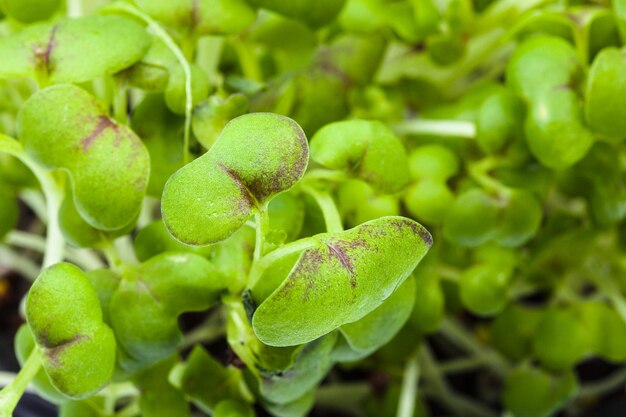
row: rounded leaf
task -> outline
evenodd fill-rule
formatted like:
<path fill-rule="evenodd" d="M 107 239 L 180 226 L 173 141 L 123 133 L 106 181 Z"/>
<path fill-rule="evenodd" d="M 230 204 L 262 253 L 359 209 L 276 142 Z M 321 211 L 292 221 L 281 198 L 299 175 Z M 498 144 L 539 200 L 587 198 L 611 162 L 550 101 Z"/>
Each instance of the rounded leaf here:
<path fill-rule="evenodd" d="M 64 168 L 70 175 L 76 208 L 80 214 L 91 226 L 103 230 L 116 230 L 128 225 L 139 213 L 148 181 L 150 167 L 149 155 L 141 141 L 128 127 L 119 124 L 107 116 L 103 106 L 92 96 L 84 90 L 71 84 L 63 84 L 41 90 L 29 98 L 22 107 L 18 116 L 18 133 L 26 151 L 38 161 L 49 168 Z"/>
<path fill-rule="evenodd" d="M 320 129 L 311 140 L 311 157 L 315 162 L 332 169 L 346 171 L 366 181 L 380 191 L 390 193 L 400 191 L 409 182 L 409 172 L 406 152 L 402 143 L 388 127 L 377 121 L 349 120 L 329 124 Z"/>
<path fill-rule="evenodd" d="M 97 293 L 84 272 L 72 264 L 58 263 L 44 270 L 30 289 L 26 305 L 26 313 L 27 321 L 37 344 L 41 351 L 43 367 L 55 387 L 61 392 L 71 398 L 83 398 L 91 395 L 100 389 L 110 381 L 114 370 L 116 342 L 112 330 L 102 322 L 102 313 Z"/>
<path fill-rule="evenodd" d="M 303 176 L 308 163 L 308 145 L 304 133 L 294 121 L 286 117 L 267 113 L 254 113 L 238 117 L 228 123 L 211 149 L 204 155 L 177 171 L 165 185 L 162 202 L 162 211 L 164 223 L 173 236 L 184 243 L 196 245 L 206 245 L 226 239 L 244 224 L 253 213 L 277 194 L 290 188 Z"/>
<path fill-rule="evenodd" d="M 303 251 L 286 279 L 254 312 L 252 323 L 256 335 L 263 343 L 273 346 L 291 346 L 308 342 L 326 334 L 343 325 L 358 320 L 378 307 L 404 282 L 432 245 L 432 237 L 421 225 L 410 219 L 399 217 L 384 217 L 366 223 L 344 232 L 317 235 L 311 238 L 315 243 L 313 247 Z"/>
<path fill-rule="evenodd" d="M 54 83 L 83 82 L 121 71 L 140 59 L 149 47 L 150 37 L 142 27 L 133 21 L 119 16 L 105 15 L 100 16 L 96 15 L 64 20 L 50 24 L 35 25 L 0 39 L 0 62 L 4 63 L 0 69 L 0 78 L 33 77 Z"/>

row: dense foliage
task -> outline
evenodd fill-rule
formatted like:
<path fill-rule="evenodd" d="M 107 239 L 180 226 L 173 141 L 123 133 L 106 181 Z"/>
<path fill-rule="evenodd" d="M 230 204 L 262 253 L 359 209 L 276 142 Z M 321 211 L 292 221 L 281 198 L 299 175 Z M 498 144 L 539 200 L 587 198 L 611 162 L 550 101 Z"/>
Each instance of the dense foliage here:
<path fill-rule="evenodd" d="M 18 374 L 1 373 L 0 417 L 10 417 L 27 386 L 59 408 L 60 417 L 227 417 L 332 415 L 351 416 L 415 416 L 540 417 L 577 414 L 624 388 L 626 353 L 626 152 L 626 0 L 588 0 L 209 0 L 0 0 L 0 273 L 0 303 L 12 273 L 31 284 L 19 311 L 25 322 L 16 330 L 14 349 L 22 368 Z M 608 371 L 589 378 L 587 363 Z"/>

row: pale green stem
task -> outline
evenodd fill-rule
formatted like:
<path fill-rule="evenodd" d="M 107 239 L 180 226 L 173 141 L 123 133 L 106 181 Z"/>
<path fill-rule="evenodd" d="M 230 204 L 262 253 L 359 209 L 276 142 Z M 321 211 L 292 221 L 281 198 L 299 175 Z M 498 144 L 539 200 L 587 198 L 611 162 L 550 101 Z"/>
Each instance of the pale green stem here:
<path fill-rule="evenodd" d="M 34 213 L 39 219 L 42 223 L 46 224 L 48 219 L 47 218 L 46 202 L 41 192 L 31 189 L 27 189 L 19 192 L 19 197 Z"/>
<path fill-rule="evenodd" d="M 120 258 L 116 248 L 115 247 L 112 242 L 107 242 L 101 246 L 101 250 L 106 259 L 108 264 L 111 269 L 115 270 L 119 270 L 121 267 L 123 262 Z"/>
<path fill-rule="evenodd" d="M 82 0 L 67 0 L 67 13 L 68 17 L 72 18 L 76 18 L 81 16 L 82 14 Z"/>
<path fill-rule="evenodd" d="M 140 229 L 152 223 L 156 218 L 155 214 L 160 203 L 159 199 L 152 197 L 146 196 L 143 201 L 143 203 L 139 217 L 137 223 L 137 227 Z"/>
<path fill-rule="evenodd" d="M 487 157 L 480 161 L 469 165 L 468 170 L 469 176 L 482 187 L 488 190 L 505 195 L 510 193 L 510 190 L 504 185 L 492 177 L 487 173 L 497 166 L 498 162 L 495 158 Z"/>
<path fill-rule="evenodd" d="M 226 330 L 226 324 L 221 310 L 217 310 L 212 314 L 199 326 L 185 335 L 180 347 L 183 349 L 190 347 L 197 343 L 209 343 L 222 337 Z"/>
<path fill-rule="evenodd" d="M 42 168 L 34 161 L 23 152 L 17 157 L 31 170 L 38 180 L 42 189 L 46 202 L 47 212 L 46 216 L 48 220 L 47 227 L 46 248 L 43 261 L 42 269 L 62 261 L 64 255 L 65 241 L 59 223 L 58 214 L 61 206 L 63 193 L 52 174 L 52 173 Z"/>
<path fill-rule="evenodd" d="M 146 14 L 131 5 L 123 3 L 115 4 L 115 8 L 126 12 L 136 17 L 145 22 L 156 37 L 159 38 L 174 55 L 179 63 L 185 75 L 185 97 L 186 95 L 185 108 L 184 140 L 183 163 L 186 164 L 190 161 L 189 145 L 190 146 L 191 123 L 193 106 L 192 85 L 191 70 L 189 62 L 180 48 L 169 35 L 160 25 L 159 23 Z"/>
<path fill-rule="evenodd" d="M 305 250 L 315 245 L 318 242 L 312 238 L 304 238 L 283 246 L 267 254 L 254 263 L 251 269 L 249 276 L 248 287 L 253 287 L 258 280 L 263 274 L 266 269 L 270 267 L 273 263 L 278 261 L 288 255 Z"/>
<path fill-rule="evenodd" d="M 451 411 L 453 415 L 457 415 L 467 417 L 497 417 L 497 414 L 491 409 L 464 396 L 451 390 L 448 385 L 430 351 L 425 344 L 419 352 L 419 360 L 420 368 L 423 372 L 424 378 L 429 384 L 429 389 L 424 391 L 432 394 L 438 401 L 443 406 Z"/>
<path fill-rule="evenodd" d="M 413 417 L 417 398 L 419 371 L 418 355 L 417 352 L 410 356 L 406 364 L 403 377 L 399 401 L 397 410 L 396 417 Z"/>
<path fill-rule="evenodd" d="M 8 372 L 0 371 L 0 389 L 5 387 L 9 385 L 13 382 L 17 375 L 17 374 L 10 372 Z M 30 384 L 26 386 L 25 392 L 28 393 L 36 393 L 35 389 Z"/>
<path fill-rule="evenodd" d="M 30 382 L 35 376 L 41 367 L 40 354 L 38 349 L 34 349 L 22 367 L 20 371 L 15 377 L 12 382 L 0 391 L 0 417 L 11 417 L 12 413 L 27 387 Z"/>
<path fill-rule="evenodd" d="M 371 394 L 371 387 L 366 383 L 350 383 L 348 384 L 330 384 L 322 386 L 316 391 L 315 398 L 315 404 L 321 408 L 336 410 L 355 417 L 362 416 L 362 405 Z"/>
<path fill-rule="evenodd" d="M 476 127 L 474 123 L 466 121 L 452 120 L 435 120 L 411 119 L 393 125 L 392 128 L 396 133 L 403 135 L 409 134 L 416 135 L 442 136 L 445 137 L 459 137 L 468 139 L 472 139 L 476 137 Z"/>
<path fill-rule="evenodd" d="M 113 115 L 116 121 L 122 124 L 127 124 L 128 120 L 128 88 L 125 81 L 120 81 L 112 77 L 111 76 L 111 81 L 113 92 L 113 100 L 112 104 L 113 110 Z"/>
<path fill-rule="evenodd" d="M 266 236 L 268 232 L 269 226 L 269 217 L 267 205 L 262 206 L 255 214 L 255 234 L 256 238 L 254 254 L 254 261 L 258 261 L 264 254 L 264 245 Z"/>
<path fill-rule="evenodd" d="M 626 368 L 621 368 L 602 380 L 583 385 L 578 393 L 578 397 L 587 399 L 601 396 L 606 393 L 610 392 L 621 387 L 623 387 L 626 382 Z"/>
<path fill-rule="evenodd" d="M 135 264 L 139 263 L 139 262 L 136 256 L 133 243 L 129 235 L 125 235 L 127 236 L 122 236 L 114 240 L 113 244 L 118 255 L 120 260 L 124 263 L 131 264 Z"/>
<path fill-rule="evenodd" d="M 449 374 L 456 373 L 462 373 L 472 371 L 479 367 L 484 366 L 484 362 L 482 358 L 473 357 L 465 358 L 450 360 L 439 364 L 439 370 L 443 373 Z"/>
<path fill-rule="evenodd" d="M 344 231 L 341 217 L 334 201 L 330 194 L 327 192 L 319 191 L 313 187 L 303 186 L 302 190 L 314 198 L 322 211 L 325 222 L 327 231 L 331 233 Z"/>
<path fill-rule="evenodd" d="M 44 253 L 46 248 L 46 239 L 39 235 L 18 230 L 14 230 L 7 235 L 5 242 L 10 245 L 32 250 L 42 253 Z M 84 269 L 96 269 L 104 266 L 99 257 L 89 249 L 76 249 L 69 247 L 66 250 L 65 258 L 68 260 Z"/>
<path fill-rule="evenodd" d="M 459 324 L 449 319 L 444 319 L 440 327 L 440 332 L 451 341 L 462 347 L 473 355 L 479 358 L 495 372 L 502 377 L 506 376 L 511 366 L 499 355 L 487 346 L 480 343 L 465 329 Z"/>
<path fill-rule="evenodd" d="M 19 254 L 6 247 L 0 245 L 0 265 L 4 266 L 19 273 L 25 278 L 33 282 L 38 276 L 41 268 L 30 259 Z"/>

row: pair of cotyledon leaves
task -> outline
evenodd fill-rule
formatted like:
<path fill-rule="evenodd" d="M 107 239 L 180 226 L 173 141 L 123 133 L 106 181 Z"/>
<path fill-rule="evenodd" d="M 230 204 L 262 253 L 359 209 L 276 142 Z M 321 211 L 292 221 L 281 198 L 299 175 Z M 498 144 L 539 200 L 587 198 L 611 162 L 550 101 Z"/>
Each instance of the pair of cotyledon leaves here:
<path fill-rule="evenodd" d="M 109 118 L 104 107 L 86 91 L 69 84 L 60 84 L 39 91 L 26 101 L 20 110 L 17 127 L 19 137 L 26 151 L 45 167 L 65 169 L 70 175 L 73 186 L 74 202 L 82 217 L 93 227 L 107 231 L 120 229 L 129 224 L 139 212 L 149 175 L 149 158 L 144 146 L 132 131 Z M 150 45 L 151 39 L 147 32 L 135 22 L 122 17 L 105 15 L 85 17 L 32 26 L 0 39 L 1 78 L 26 77 L 36 78 L 43 85 L 54 83 L 79 83 L 115 73 L 131 65 L 142 57 Z"/>
<path fill-rule="evenodd" d="M 75 266 L 67 263 L 56 264 L 44 270 L 30 290 L 26 305 L 27 322 L 35 342 L 40 349 L 43 368 L 53 386 L 70 399 L 87 397 L 108 383 L 115 372 L 133 374 L 173 354 L 182 338 L 176 318 L 184 312 L 205 310 L 215 303 L 228 286 L 227 278 L 211 262 L 196 253 L 162 253 L 138 266 L 128 266 L 119 274 L 103 269 L 85 273 Z M 40 377 L 38 385 L 53 395 L 57 392 L 46 387 L 46 377 Z"/>
<path fill-rule="evenodd" d="M 225 239 L 242 226 L 254 212 L 261 209 L 276 195 L 291 188 L 302 178 L 308 165 L 309 147 L 304 133 L 297 123 L 287 117 L 266 113 L 256 113 L 238 117 L 227 124 L 214 144 L 208 152 L 174 174 L 167 183 L 163 195 L 163 218 L 168 229 L 178 240 L 191 245 L 208 245 Z M 400 141 L 380 122 L 354 120 L 329 124 L 314 136 L 311 142 L 311 157 L 322 166 L 341 171 L 346 171 L 369 182 L 382 192 L 397 192 L 407 184 L 409 179 L 408 164 L 405 151 Z"/>

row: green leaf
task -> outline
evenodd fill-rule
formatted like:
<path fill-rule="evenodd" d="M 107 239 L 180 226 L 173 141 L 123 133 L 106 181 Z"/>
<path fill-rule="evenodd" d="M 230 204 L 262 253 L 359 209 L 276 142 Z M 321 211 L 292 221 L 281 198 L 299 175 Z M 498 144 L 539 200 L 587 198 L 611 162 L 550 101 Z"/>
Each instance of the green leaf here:
<path fill-rule="evenodd" d="M 112 326 L 121 349 L 124 355 L 119 359 L 123 368 L 130 371 L 144 368 L 148 365 L 171 355 L 176 349 L 182 338 L 177 319 L 182 312 L 200 311 L 205 310 L 212 306 L 229 284 L 226 279 L 212 263 L 199 255 L 188 253 L 163 253 L 136 267 L 126 267 L 122 273 L 122 280 L 110 299 L 109 314 Z"/>
<path fill-rule="evenodd" d="M 261 7 L 305 23 L 315 28 L 323 26 L 329 23 L 337 17 L 346 0 L 250 0 L 250 3 L 257 7 Z"/>
<path fill-rule="evenodd" d="M 282 283 L 255 311 L 252 322 L 255 333 L 263 343 L 273 346 L 288 346 L 306 343 L 326 334 L 345 324 L 353 322 L 365 316 L 379 306 L 403 283 L 432 245 L 432 237 L 422 226 L 410 219 L 399 217 L 383 217 L 344 232 L 323 234 L 310 238 L 313 243 L 312 247 L 303 251 L 287 278 Z"/>
<path fill-rule="evenodd" d="M 380 122 L 374 121 L 351 120 L 328 124 L 316 133 L 311 140 L 311 157 L 315 162 L 332 169 L 346 171 L 357 177 L 366 181 L 382 192 L 392 193 L 400 190 L 409 182 L 409 172 L 406 152 L 401 142 L 390 129 Z"/>
<path fill-rule="evenodd" d="M 58 263 L 44 270 L 30 289 L 26 304 L 26 315 L 28 324 L 41 351 L 42 365 L 53 384 L 59 391 L 71 398 L 83 398 L 92 395 L 109 382 L 114 371 L 116 342 L 113 332 L 102 320 L 102 313 L 97 293 L 84 272 L 72 264 Z"/>
<path fill-rule="evenodd" d="M 408 320 L 416 300 L 415 278 L 411 275 L 398 289 L 377 308 L 359 320 L 342 326 L 339 329 L 345 340 L 346 346 L 340 351 L 335 349 L 332 356 L 335 360 L 348 361 L 355 361 L 366 357 L 391 340 L 400 330 Z M 342 346 L 340 341 L 339 346 Z"/>
<path fill-rule="evenodd" d="M 320 383 L 332 366 L 331 352 L 337 339 L 337 334 L 333 333 L 306 344 L 298 353 L 294 363 L 288 368 L 282 370 L 261 372 L 260 380 L 258 381 L 258 390 L 262 398 L 272 404 L 286 404 L 296 401 Z M 246 378 L 251 378 L 251 375 L 246 374 Z"/>
<path fill-rule="evenodd" d="M 87 16 L 75 19 L 63 20 L 53 24 L 45 24 L 32 26 L 14 34 L 4 37 L 0 41 L 0 61 L 4 63 L 0 69 L 0 78 L 31 77 L 53 83 L 84 82 L 109 74 L 113 74 L 128 67 L 141 58 L 150 45 L 150 37 L 143 28 L 131 20 L 116 16 Z"/>
<path fill-rule="evenodd" d="M 64 84 L 47 88 L 36 93 L 24 103 L 18 116 L 18 127 L 19 137 L 26 151 L 37 161 L 50 168 L 62 168 L 70 173 L 76 209 L 91 226 L 103 230 L 118 230 L 129 224 L 139 213 L 149 177 L 149 155 L 141 141 L 128 127 L 118 124 L 107 116 L 103 106 L 85 90 L 70 84 Z"/>
<path fill-rule="evenodd" d="M 589 71 L 585 95 L 585 117 L 590 127 L 595 131 L 604 135 L 621 139 L 626 131 L 626 97 L 626 58 L 623 50 L 615 48 L 606 48 L 601 51 L 594 60 Z"/>
<path fill-rule="evenodd" d="M 304 133 L 293 120 L 279 115 L 264 113 L 256 113 L 238 117 L 227 124 L 216 142 L 207 153 L 176 172 L 166 184 L 162 201 L 163 221 L 172 235 L 184 243 L 196 245 L 206 245 L 224 240 L 241 227 L 255 211 L 259 209 L 275 195 L 292 187 L 303 175 L 308 163 L 308 145 Z"/>
<path fill-rule="evenodd" d="M 503 397 L 504 403 L 508 410 L 512 412 L 515 417 L 547 417 L 552 415 L 577 393 L 578 385 L 575 374 L 569 371 L 560 376 L 553 376 L 540 369 L 524 366 L 513 370 L 507 377 Z"/>
<path fill-rule="evenodd" d="M 2 11 L 14 19 L 22 23 L 32 23 L 37 21 L 49 19 L 58 9 L 61 3 L 61 0 L 2 0 L 0 3 L 2 7 Z"/>
<path fill-rule="evenodd" d="M 210 97 L 206 102 L 196 107 L 193 114 L 192 125 L 194 134 L 200 143 L 207 149 L 211 148 L 228 122 L 234 118 L 245 114 L 248 107 L 248 99 L 243 94 L 233 94 L 225 99 L 215 96 Z"/>
<path fill-rule="evenodd" d="M 142 417 L 184 417 L 189 415 L 189 407 L 183 394 L 168 381 L 168 375 L 171 370 L 178 362 L 178 355 L 172 357 L 158 363 L 154 366 L 142 372 L 133 378 L 133 382 L 141 392 L 139 399 L 139 405 Z"/>
<path fill-rule="evenodd" d="M 256 15 L 254 9 L 243 0 L 136 0 L 135 3 L 148 14 L 159 21 L 171 26 L 193 31 L 198 35 L 219 34 L 225 35 L 236 34 L 243 31 L 255 21 Z"/>
<path fill-rule="evenodd" d="M 31 382 L 33 385 L 38 395 L 50 402 L 56 404 L 60 404 L 67 401 L 68 397 L 55 388 L 50 379 L 42 367 L 37 373 Z M 31 331 L 27 324 L 22 324 L 15 335 L 14 344 L 14 348 L 17 360 L 21 367 L 24 364 L 35 347 L 35 341 Z"/>
<path fill-rule="evenodd" d="M 175 368 L 170 378 L 173 384 L 186 394 L 196 406 L 207 413 L 212 414 L 219 403 L 229 399 L 246 402 L 250 400 L 250 394 L 245 385 L 241 371 L 231 366 L 226 367 L 217 361 L 200 346 L 196 346 L 191 352 L 186 363 Z"/>
<path fill-rule="evenodd" d="M 17 202 L 15 193 L 13 192 L 0 181 L 0 200 L 2 203 L 0 206 L 0 241 L 12 230 L 16 227 L 19 215 L 19 208 Z"/>

